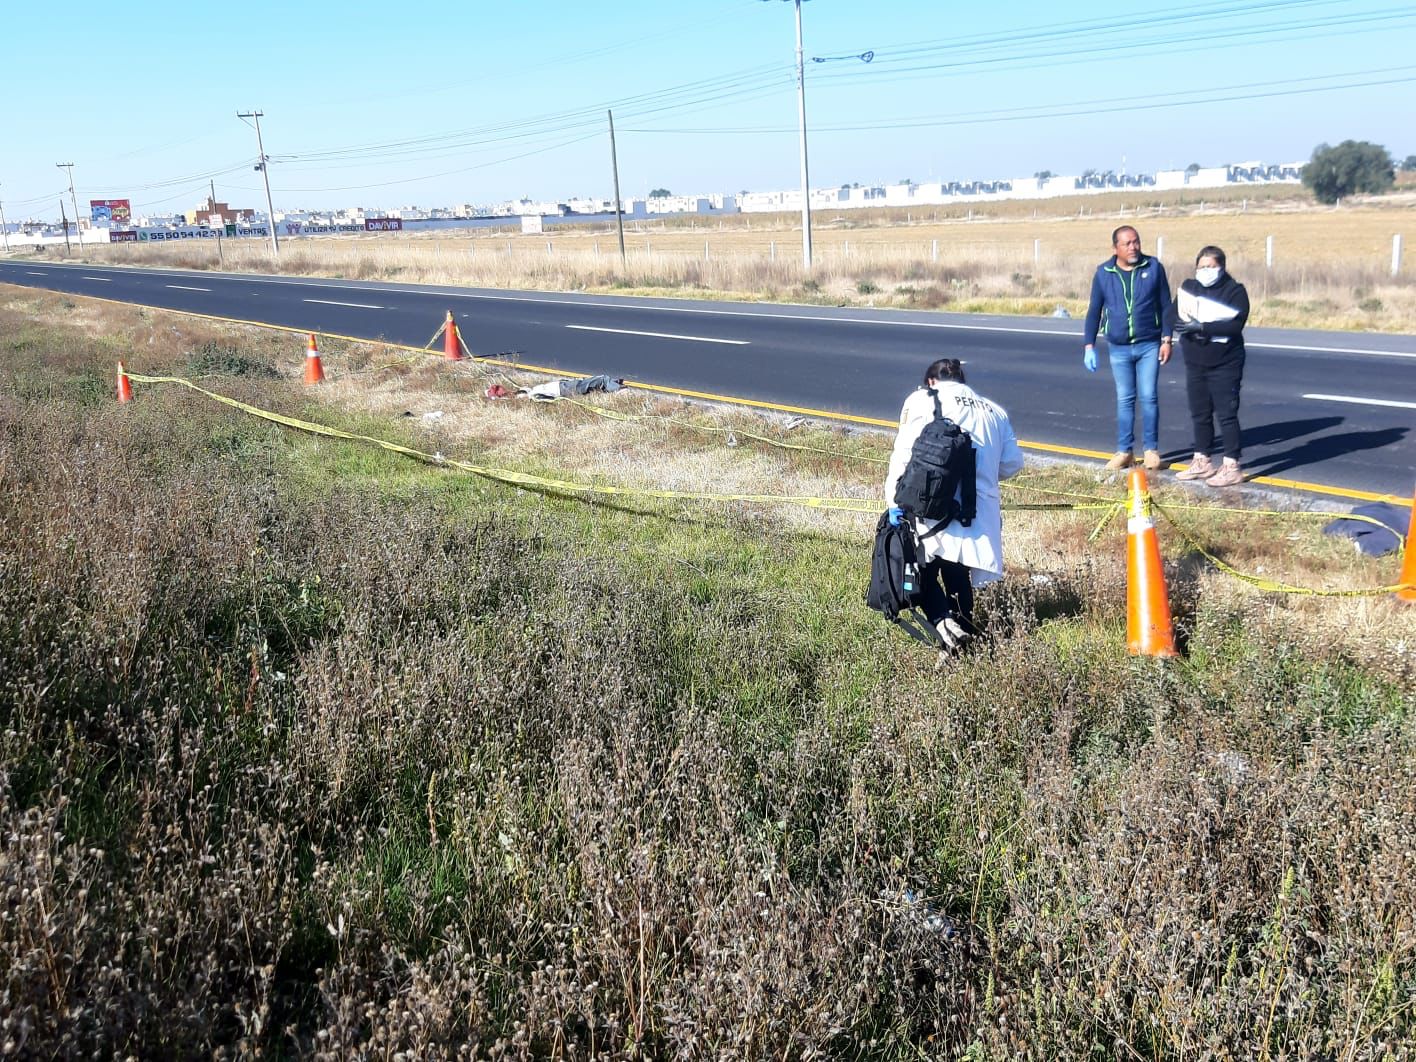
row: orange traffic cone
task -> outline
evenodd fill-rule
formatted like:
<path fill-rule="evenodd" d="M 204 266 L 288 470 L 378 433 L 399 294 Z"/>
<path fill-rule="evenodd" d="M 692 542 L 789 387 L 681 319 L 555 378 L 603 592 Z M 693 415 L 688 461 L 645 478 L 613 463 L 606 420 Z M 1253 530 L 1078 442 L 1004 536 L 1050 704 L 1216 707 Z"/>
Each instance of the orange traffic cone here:
<path fill-rule="evenodd" d="M 119 361 L 117 367 L 117 400 L 121 405 L 133 401 L 133 396 L 131 382 L 127 376 L 123 362 Z"/>
<path fill-rule="evenodd" d="M 1410 602 L 1416 602 L 1416 545 L 1412 545 L 1416 537 L 1416 496 L 1413 496 L 1413 505 L 1409 528 L 1407 532 L 1403 565 L 1399 581 L 1403 588 L 1396 592 L 1398 599 Z"/>
<path fill-rule="evenodd" d="M 1152 516 L 1147 479 L 1143 469 L 1132 468 L 1129 479 L 1130 495 L 1127 566 L 1128 646 L 1129 654 L 1165 657 L 1176 656 L 1171 616 L 1157 537 Z"/>
<path fill-rule="evenodd" d="M 445 359 L 453 361 L 463 360 L 459 330 L 450 309 L 447 313 L 444 329 L 445 343 Z"/>
<path fill-rule="evenodd" d="M 309 333 L 307 355 L 305 360 L 304 383 L 308 385 L 323 383 L 325 379 L 315 334 Z"/>

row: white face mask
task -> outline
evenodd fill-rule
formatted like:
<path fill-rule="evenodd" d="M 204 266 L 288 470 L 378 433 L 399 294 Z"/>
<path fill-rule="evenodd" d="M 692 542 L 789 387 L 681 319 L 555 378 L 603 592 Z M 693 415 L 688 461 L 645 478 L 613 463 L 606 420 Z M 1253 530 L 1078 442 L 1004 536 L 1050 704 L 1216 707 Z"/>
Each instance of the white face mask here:
<path fill-rule="evenodd" d="M 1196 279 L 1202 286 L 1207 287 L 1213 286 L 1218 280 L 1222 274 L 1222 269 L 1218 267 L 1201 267 L 1196 269 L 1195 274 Z"/>

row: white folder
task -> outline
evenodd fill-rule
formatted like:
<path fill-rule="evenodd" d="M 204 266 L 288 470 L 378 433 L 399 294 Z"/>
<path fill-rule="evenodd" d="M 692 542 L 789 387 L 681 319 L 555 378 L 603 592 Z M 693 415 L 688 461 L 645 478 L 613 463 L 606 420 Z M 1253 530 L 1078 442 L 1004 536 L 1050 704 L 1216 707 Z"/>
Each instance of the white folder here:
<path fill-rule="evenodd" d="M 1178 291 L 1176 303 L 1177 312 L 1181 320 L 1189 322 L 1206 323 L 1230 321 L 1239 315 L 1237 310 L 1209 297 L 1197 295 L 1183 288 Z"/>

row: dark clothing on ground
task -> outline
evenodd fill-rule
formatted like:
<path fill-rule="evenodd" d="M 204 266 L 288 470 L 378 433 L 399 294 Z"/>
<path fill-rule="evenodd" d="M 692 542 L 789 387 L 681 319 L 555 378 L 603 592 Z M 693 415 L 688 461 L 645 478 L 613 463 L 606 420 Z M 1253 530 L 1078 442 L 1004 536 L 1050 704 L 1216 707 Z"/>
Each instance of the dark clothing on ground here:
<path fill-rule="evenodd" d="M 917 600 L 930 624 L 936 626 L 945 618 L 953 618 L 970 636 L 979 633 L 972 620 L 974 597 L 970 569 L 964 564 L 936 558 L 920 568 L 920 588 Z"/>
<path fill-rule="evenodd" d="M 1368 556 L 1380 556 L 1394 552 L 1399 548 L 1401 541 L 1398 536 L 1405 533 L 1410 525 L 1411 513 L 1403 507 L 1388 503 L 1374 503 L 1352 509 L 1352 515 L 1368 517 L 1379 522 L 1382 526 L 1342 517 L 1324 526 L 1323 533 L 1353 539 L 1359 551 Z"/>
<path fill-rule="evenodd" d="M 1187 390 L 1194 432 L 1194 452 L 1208 456 L 1214 444 L 1214 418 L 1218 417 L 1225 457 L 1240 461 L 1240 429 L 1237 417 L 1242 376 L 1246 355 L 1243 332 L 1250 310 L 1246 289 L 1225 271 L 1213 286 L 1206 288 L 1193 278 L 1183 281 L 1180 291 L 1224 305 L 1235 312 L 1234 318 L 1197 325 L 1177 324 L 1186 372 Z"/>
<path fill-rule="evenodd" d="M 1238 420 L 1241 383 L 1245 357 L 1241 346 L 1239 355 L 1214 365 L 1206 365 L 1187 357 L 1185 363 L 1188 402 L 1192 418 L 1194 452 L 1209 456 L 1215 441 L 1215 419 L 1218 418 L 1224 456 L 1238 462 L 1242 459 L 1241 432 Z"/>
<path fill-rule="evenodd" d="M 1132 270 L 1120 269 L 1115 255 L 1098 266 L 1094 275 L 1084 330 L 1084 343 L 1089 346 L 1094 345 L 1100 332 L 1110 344 L 1127 346 L 1147 342 L 1156 342 L 1171 335 L 1175 316 L 1167 275 L 1160 261 L 1143 256 Z"/>

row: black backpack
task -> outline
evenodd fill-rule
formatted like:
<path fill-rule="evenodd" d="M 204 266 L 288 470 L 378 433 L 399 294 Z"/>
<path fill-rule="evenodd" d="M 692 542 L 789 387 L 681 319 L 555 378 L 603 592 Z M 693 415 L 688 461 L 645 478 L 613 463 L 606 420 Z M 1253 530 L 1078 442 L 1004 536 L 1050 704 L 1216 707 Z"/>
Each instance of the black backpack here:
<path fill-rule="evenodd" d="M 943 644 L 937 633 L 916 607 L 922 558 L 921 548 L 914 531 L 913 521 L 907 518 L 894 525 L 890 524 L 888 512 L 882 514 L 878 522 L 873 552 L 870 582 L 866 592 L 866 602 L 869 607 L 882 613 L 886 619 L 899 625 L 912 637 L 931 647 L 939 647 Z"/>
<path fill-rule="evenodd" d="M 934 419 L 924 427 L 913 447 L 910 459 L 897 485 L 894 503 L 912 516 L 939 521 L 929 534 L 938 533 L 956 519 L 964 528 L 970 526 L 976 514 L 976 453 L 969 434 L 943 415 L 937 390 L 929 389 L 934 402 Z"/>

